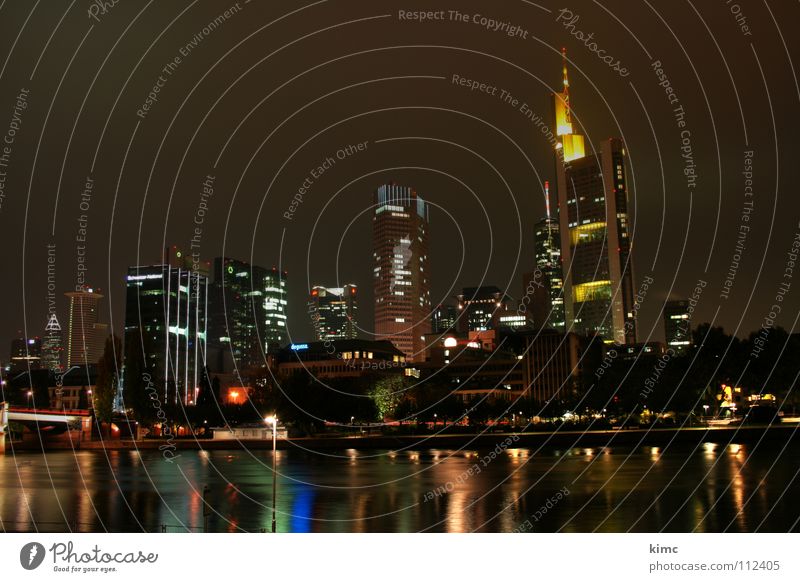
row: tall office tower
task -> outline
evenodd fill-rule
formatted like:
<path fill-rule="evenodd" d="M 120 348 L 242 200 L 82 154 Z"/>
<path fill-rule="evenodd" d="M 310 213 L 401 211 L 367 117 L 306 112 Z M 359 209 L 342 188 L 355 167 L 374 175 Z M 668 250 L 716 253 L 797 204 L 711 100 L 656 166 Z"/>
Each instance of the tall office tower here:
<path fill-rule="evenodd" d="M 554 94 L 556 128 L 559 141 L 556 148 L 561 246 L 564 286 L 565 321 L 567 330 L 589 335 L 599 334 L 607 343 L 636 343 L 636 327 L 633 312 L 633 280 L 628 227 L 625 149 L 620 139 L 612 138 L 601 142 L 601 151 L 594 156 L 585 153 L 583 136 L 575 132 L 573 127 L 565 53 L 563 57 L 563 92 Z"/>
<path fill-rule="evenodd" d="M 51 313 L 45 328 L 45 332 L 42 344 L 42 365 L 44 369 L 55 372 L 62 370 L 62 354 L 63 350 L 62 341 L 62 329 L 55 313 Z"/>
<path fill-rule="evenodd" d="M 164 247 L 162 257 L 162 264 L 192 272 L 209 278 L 210 274 L 211 265 L 209 261 L 201 261 L 198 253 L 188 253 L 176 245 Z"/>
<path fill-rule="evenodd" d="M 266 272 L 264 278 L 264 303 L 265 317 L 263 337 L 268 350 L 273 351 L 285 346 L 288 340 L 287 325 L 287 294 L 286 287 L 287 273 L 274 267 Z"/>
<path fill-rule="evenodd" d="M 684 353 L 693 343 L 691 331 L 691 318 L 689 310 L 689 302 L 685 300 L 675 300 L 666 302 L 663 312 L 666 344 L 679 354 Z"/>
<path fill-rule="evenodd" d="M 356 339 L 358 335 L 357 314 L 357 299 L 358 291 L 356 285 L 349 284 L 342 288 L 328 288 L 321 286 L 314 286 L 311 291 L 308 308 L 314 330 L 315 340 L 320 341 L 332 339 Z"/>
<path fill-rule="evenodd" d="M 146 382 L 141 378 L 132 378 L 129 373 L 124 376 L 124 392 L 135 389 L 144 390 L 151 384 L 166 404 L 194 404 L 206 358 L 207 334 L 208 279 L 195 271 L 163 264 L 161 265 L 128 267 L 125 324 L 126 358 L 132 354 L 143 353 L 150 381 Z M 129 372 L 136 367 L 126 360 L 126 368 Z"/>
<path fill-rule="evenodd" d="M 390 340 L 411 361 L 424 360 L 424 335 L 429 332 L 430 292 L 428 249 L 429 205 L 411 188 L 392 183 L 383 185 L 376 190 L 374 198 L 373 235 L 373 279 L 375 310 L 375 340 Z"/>
<path fill-rule="evenodd" d="M 209 352 L 216 355 L 217 361 L 212 367 L 214 371 L 228 372 L 235 368 L 240 371 L 265 365 L 266 342 L 262 341 L 266 328 L 265 286 L 268 270 L 264 268 L 231 258 L 218 257 L 213 260 L 214 281 L 209 290 L 209 301 L 208 346 Z"/>
<path fill-rule="evenodd" d="M 11 372 L 16 373 L 41 369 L 41 356 L 42 344 L 39 337 L 33 338 L 20 338 L 13 340 L 11 344 L 10 359 Z"/>
<path fill-rule="evenodd" d="M 545 318 L 537 314 L 534 307 L 534 324 L 538 327 L 546 326 L 563 332 L 565 328 L 563 286 L 563 274 L 561 260 L 561 244 L 558 220 L 551 217 L 549 182 L 545 182 L 546 216 L 535 224 L 535 254 L 536 270 L 526 283 L 524 292 L 534 294 L 531 298 L 535 303 L 537 293 L 541 298 L 546 310 Z"/>
<path fill-rule="evenodd" d="M 106 331 L 104 324 L 98 324 L 99 308 L 99 302 L 104 296 L 90 288 L 85 288 L 80 291 L 69 292 L 65 294 L 69 300 L 68 315 L 66 357 L 66 367 L 92 365 L 96 364 L 102 356 L 102 349 L 97 350 L 101 344 L 100 335 L 105 340 L 104 331 Z"/>
<path fill-rule="evenodd" d="M 458 296 L 458 308 L 463 311 L 459 320 L 459 327 L 461 331 L 484 331 L 488 329 L 497 329 L 500 315 L 508 311 L 510 300 L 497 286 L 483 286 L 479 287 L 464 288 L 462 294 Z"/>
<path fill-rule="evenodd" d="M 448 304 L 444 305 L 440 305 L 433 310 L 431 317 L 431 329 L 434 334 L 444 333 L 455 329 L 458 316 L 458 312 L 455 306 Z"/>

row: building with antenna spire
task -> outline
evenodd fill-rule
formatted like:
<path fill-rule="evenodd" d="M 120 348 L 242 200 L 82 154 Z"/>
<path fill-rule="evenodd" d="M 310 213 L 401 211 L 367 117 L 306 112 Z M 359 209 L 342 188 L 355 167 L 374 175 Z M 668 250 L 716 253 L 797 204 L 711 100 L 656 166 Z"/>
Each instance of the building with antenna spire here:
<path fill-rule="evenodd" d="M 579 131 L 570 97 L 566 50 L 562 49 L 563 91 L 554 94 L 555 123 L 558 142 L 556 146 L 556 163 L 565 321 L 567 330 L 589 335 L 599 335 L 605 342 L 623 344 L 636 342 L 636 329 L 633 306 L 633 271 L 629 233 L 626 153 L 621 138 L 612 138 L 599 141 L 596 149 L 590 139 L 588 153 L 584 137 Z"/>
<path fill-rule="evenodd" d="M 556 133 L 560 147 L 560 154 L 564 162 L 568 162 L 585 157 L 584 136 L 574 131 L 570 101 L 566 49 L 562 47 L 562 92 L 554 94 L 555 117 Z"/>
<path fill-rule="evenodd" d="M 42 342 L 42 355 L 41 360 L 43 368 L 55 372 L 62 371 L 62 354 L 63 350 L 62 343 L 62 329 L 55 313 L 51 313 L 45 328 L 45 333 Z"/>

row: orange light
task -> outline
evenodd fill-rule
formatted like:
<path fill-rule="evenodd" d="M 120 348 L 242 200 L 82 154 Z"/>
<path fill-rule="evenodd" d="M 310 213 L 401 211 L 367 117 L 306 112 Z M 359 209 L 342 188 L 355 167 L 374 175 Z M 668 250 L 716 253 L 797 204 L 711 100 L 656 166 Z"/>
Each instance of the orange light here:
<path fill-rule="evenodd" d="M 235 405 L 240 405 L 246 403 L 249 391 L 247 387 L 231 387 L 228 391 L 226 400 L 228 404 Z"/>

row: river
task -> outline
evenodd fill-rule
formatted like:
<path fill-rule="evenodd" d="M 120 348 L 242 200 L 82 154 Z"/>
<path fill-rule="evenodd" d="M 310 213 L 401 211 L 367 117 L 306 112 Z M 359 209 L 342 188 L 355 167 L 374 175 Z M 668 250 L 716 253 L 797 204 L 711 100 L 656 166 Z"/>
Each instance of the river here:
<path fill-rule="evenodd" d="M 522 448 L 487 450 L 353 450 L 311 452 L 296 448 L 277 452 L 277 529 L 281 532 L 511 532 L 517 530 L 540 532 L 646 532 L 797 531 L 800 514 L 800 445 L 703 445 L 662 450 L 656 447 L 547 450 L 536 452 Z M 272 494 L 272 451 L 234 451 L 180 451 L 171 463 L 157 451 L 91 451 L 8 454 L 0 459 L 0 516 L 5 531 L 105 531 L 118 532 L 203 531 L 203 487 L 208 485 L 209 532 L 270 531 Z"/>

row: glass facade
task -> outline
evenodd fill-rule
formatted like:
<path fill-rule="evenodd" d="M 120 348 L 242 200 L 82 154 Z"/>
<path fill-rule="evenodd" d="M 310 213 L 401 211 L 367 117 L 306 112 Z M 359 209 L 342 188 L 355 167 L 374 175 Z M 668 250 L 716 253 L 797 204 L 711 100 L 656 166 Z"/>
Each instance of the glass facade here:
<path fill-rule="evenodd" d="M 351 284 L 341 288 L 329 288 L 321 286 L 316 286 L 312 288 L 309 301 L 309 310 L 316 340 L 321 341 L 331 339 L 356 339 L 358 335 L 357 315 L 358 303 L 358 290 L 356 285 Z"/>
<path fill-rule="evenodd" d="M 265 272 L 263 289 L 264 297 L 264 326 L 263 337 L 269 351 L 283 346 L 288 342 L 287 325 L 287 292 L 286 288 L 287 272 L 273 268 Z"/>
<path fill-rule="evenodd" d="M 174 404 L 180 402 L 186 405 L 194 403 L 206 358 L 207 340 L 208 278 L 195 271 L 170 265 L 129 267 L 127 278 L 125 329 L 126 350 L 132 345 L 141 347 L 153 385 L 167 403 Z M 135 384 L 126 375 L 123 389 L 144 389 L 139 378 Z"/>
<path fill-rule="evenodd" d="M 221 362 L 232 361 L 231 369 L 243 370 L 265 365 L 267 320 L 266 304 L 265 300 L 268 270 L 236 259 L 217 257 L 213 264 L 214 281 L 210 288 L 209 307 L 209 347 L 219 358 Z M 230 371 L 224 363 L 216 362 L 215 369 L 221 371 Z M 265 340 L 261 341 L 263 335 Z"/>

